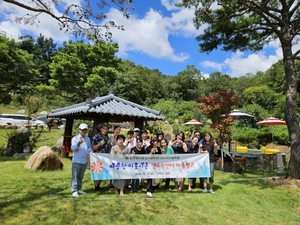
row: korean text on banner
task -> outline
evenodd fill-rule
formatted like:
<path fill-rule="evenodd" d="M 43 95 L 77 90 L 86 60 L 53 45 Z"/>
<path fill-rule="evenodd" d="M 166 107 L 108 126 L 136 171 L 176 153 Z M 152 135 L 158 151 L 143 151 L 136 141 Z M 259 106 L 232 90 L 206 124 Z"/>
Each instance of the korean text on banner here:
<path fill-rule="evenodd" d="M 210 171 L 209 154 L 183 154 L 161 155 L 121 155 L 117 154 L 113 158 L 110 154 L 92 153 L 90 155 L 90 172 L 92 180 L 103 180 L 126 179 L 164 178 L 181 178 L 185 177 L 187 178 L 210 177 Z"/>

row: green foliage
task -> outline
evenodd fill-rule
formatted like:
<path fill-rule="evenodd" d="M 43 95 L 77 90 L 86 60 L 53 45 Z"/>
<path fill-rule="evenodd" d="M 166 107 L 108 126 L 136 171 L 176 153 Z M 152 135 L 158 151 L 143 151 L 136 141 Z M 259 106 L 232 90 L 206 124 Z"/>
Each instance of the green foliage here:
<path fill-rule="evenodd" d="M 8 95 L 9 92 L 14 93 L 23 94 L 26 89 L 27 83 L 33 77 L 37 76 L 38 72 L 34 68 L 34 64 L 32 60 L 32 56 L 28 52 L 23 50 L 19 48 L 19 43 L 12 39 L 9 39 L 5 37 L 0 35 L 0 72 L 1 76 L 0 85 L 0 103 L 9 103 L 11 99 Z"/>
<path fill-rule="evenodd" d="M 255 103 L 262 106 L 267 110 L 270 110 L 276 107 L 276 102 L 280 95 L 280 93 L 277 93 L 266 85 L 262 85 L 264 86 L 258 86 L 250 87 L 245 90 L 243 94 L 244 98 L 245 104 L 253 104 Z"/>
<path fill-rule="evenodd" d="M 20 132 L 20 133 L 15 129 L 6 132 L 6 139 L 8 144 L 11 144 L 12 149 L 16 152 L 18 153 L 22 153 L 24 148 L 24 144 L 29 143 L 32 150 L 36 148 L 42 134 L 43 130 L 42 128 L 35 132 L 30 131 L 28 132 Z"/>
<path fill-rule="evenodd" d="M 236 128 L 235 132 L 234 133 L 234 140 L 238 141 L 241 145 L 246 146 L 249 148 L 260 148 L 260 146 L 265 146 L 270 143 L 272 143 L 272 131 L 273 133 L 274 144 L 279 145 L 288 145 L 289 141 L 288 131 L 286 126 L 265 126 L 258 129 L 253 129 L 244 127 L 242 128 Z"/>
<path fill-rule="evenodd" d="M 63 47 L 59 49 L 56 55 L 52 57 L 52 63 L 50 64 L 51 74 L 51 79 L 49 80 L 50 86 L 40 85 L 39 87 L 41 91 L 49 91 L 53 90 L 57 93 L 63 93 L 63 96 L 70 99 L 74 102 L 79 102 L 85 100 L 88 96 L 93 98 L 95 93 L 103 95 L 108 93 L 110 85 L 113 84 L 119 72 L 118 72 L 120 60 L 115 57 L 115 53 L 118 51 L 118 45 L 115 43 L 112 44 L 103 42 L 96 42 L 93 44 L 86 44 L 80 41 L 73 43 L 72 42 L 66 43 L 65 42 Z"/>
<path fill-rule="evenodd" d="M 13 131 L 7 132 L 7 136 L 8 146 L 9 146 L 17 153 L 22 153 L 23 151 L 23 146 L 25 143 L 29 143 L 30 141 L 31 132 L 21 133 L 17 133 L 16 130 L 11 130 Z"/>
<path fill-rule="evenodd" d="M 203 120 L 203 114 L 199 113 L 199 111 L 197 108 L 198 103 L 195 101 L 185 101 L 175 102 L 177 101 L 171 99 L 167 100 L 163 99 L 160 99 L 156 104 L 152 106 L 152 108 L 162 112 L 161 113 L 166 119 L 169 123 L 174 123 L 175 119 L 177 119 L 180 124 L 188 121 L 192 119 L 195 119 L 201 121 Z"/>

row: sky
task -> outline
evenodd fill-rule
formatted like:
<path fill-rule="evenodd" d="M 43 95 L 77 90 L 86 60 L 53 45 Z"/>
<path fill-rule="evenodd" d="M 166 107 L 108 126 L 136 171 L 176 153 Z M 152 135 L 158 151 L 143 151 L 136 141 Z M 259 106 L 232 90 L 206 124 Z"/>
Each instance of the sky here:
<path fill-rule="evenodd" d="M 107 11 L 109 19 L 115 21 L 116 23 L 124 26 L 125 31 L 121 31 L 116 29 L 112 29 L 113 36 L 113 40 L 119 44 L 119 48 L 118 57 L 132 61 L 137 65 L 141 65 L 150 69 L 157 69 L 164 74 L 174 76 L 186 69 L 187 65 L 194 65 L 205 77 L 214 72 L 219 72 L 230 75 L 232 77 L 240 77 L 248 73 L 255 74 L 259 71 L 264 72 L 280 59 L 282 59 L 282 51 L 278 42 L 272 42 L 261 51 L 257 52 L 226 52 L 219 49 L 213 51 L 209 53 L 199 53 L 199 42 L 196 41 L 196 36 L 203 33 L 205 26 L 201 27 L 197 30 L 193 24 L 194 9 L 178 8 L 173 4 L 179 0 L 134 0 L 133 6 L 136 10 L 130 11 L 130 19 L 125 19 L 120 11 L 116 8 L 110 7 Z M 38 25 L 26 25 L 13 22 L 16 16 L 25 15 L 27 11 L 13 5 L 0 0 L 0 32 L 5 33 L 7 37 L 17 39 L 19 36 L 28 34 L 36 38 L 40 34 L 53 39 L 55 43 L 60 44 L 64 41 L 76 39 L 69 34 L 60 30 L 57 21 L 47 15 L 42 14 L 38 17 L 39 21 Z M 60 0 L 66 4 L 79 2 L 81 0 Z"/>

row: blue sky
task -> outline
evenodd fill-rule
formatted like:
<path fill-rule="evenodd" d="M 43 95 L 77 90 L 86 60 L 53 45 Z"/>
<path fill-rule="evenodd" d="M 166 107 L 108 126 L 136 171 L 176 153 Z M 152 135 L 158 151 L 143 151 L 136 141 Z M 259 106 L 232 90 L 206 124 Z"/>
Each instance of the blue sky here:
<path fill-rule="evenodd" d="M 181 71 L 185 70 L 187 65 L 194 65 L 206 76 L 213 72 L 217 71 L 235 77 L 239 77 L 248 73 L 254 74 L 258 71 L 265 71 L 273 64 L 282 58 L 282 52 L 277 41 L 272 43 L 260 52 L 225 52 L 220 50 L 216 50 L 210 53 L 199 53 L 199 44 L 194 38 L 203 32 L 204 26 L 197 30 L 195 29 L 192 22 L 194 12 L 192 9 L 178 8 L 173 5 L 179 0 L 135 0 L 133 6 L 136 10 L 132 11 L 129 19 L 124 19 L 123 14 L 114 8 L 108 9 L 108 18 L 125 27 L 125 31 L 116 30 L 112 30 L 113 36 L 113 40 L 119 43 L 120 50 L 117 55 L 122 58 L 132 61 L 136 64 L 153 69 L 157 69 L 166 75 L 176 75 Z M 24 15 L 26 11 L 0 0 L 0 31 L 5 32 L 8 37 L 16 38 L 20 35 L 29 34 L 33 36 L 37 36 L 41 33 L 46 37 L 51 37 L 58 43 L 75 38 L 68 34 L 60 31 L 57 22 L 48 16 L 42 14 L 39 16 L 40 24 L 32 26 L 14 23 L 15 15 Z M 72 3 L 76 3 L 81 0 L 63 0 L 60 2 Z"/>

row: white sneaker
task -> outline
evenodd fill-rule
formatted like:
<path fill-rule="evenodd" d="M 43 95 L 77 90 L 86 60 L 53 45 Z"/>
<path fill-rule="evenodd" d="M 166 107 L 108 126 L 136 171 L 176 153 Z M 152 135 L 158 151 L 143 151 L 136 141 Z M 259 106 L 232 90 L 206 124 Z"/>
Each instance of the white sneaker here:
<path fill-rule="evenodd" d="M 151 192 L 147 192 L 147 196 L 152 197 L 152 193 Z"/>
<path fill-rule="evenodd" d="M 78 192 L 77 193 L 76 191 L 72 193 L 72 196 L 76 198 L 78 198 L 79 197 Z"/>
<path fill-rule="evenodd" d="M 87 193 L 81 190 L 80 191 L 79 189 L 78 194 L 85 194 Z"/>
<path fill-rule="evenodd" d="M 207 193 L 208 190 L 205 188 L 204 190 L 203 188 L 203 193 Z"/>
<path fill-rule="evenodd" d="M 209 189 L 209 191 L 212 195 L 214 193 L 213 189 Z"/>

